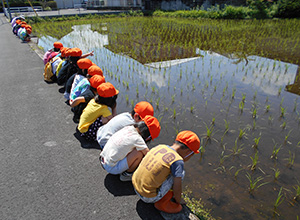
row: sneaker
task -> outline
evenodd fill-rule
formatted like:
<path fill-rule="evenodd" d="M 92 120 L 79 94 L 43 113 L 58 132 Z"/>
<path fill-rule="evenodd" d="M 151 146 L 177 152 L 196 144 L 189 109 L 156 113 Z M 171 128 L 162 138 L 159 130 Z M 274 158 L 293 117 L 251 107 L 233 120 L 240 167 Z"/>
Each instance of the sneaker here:
<path fill-rule="evenodd" d="M 125 173 L 124 171 L 121 175 L 120 173 L 120 180 L 123 181 L 131 181 L 132 179 L 132 177 L 133 173 L 129 173 L 125 171 Z"/>

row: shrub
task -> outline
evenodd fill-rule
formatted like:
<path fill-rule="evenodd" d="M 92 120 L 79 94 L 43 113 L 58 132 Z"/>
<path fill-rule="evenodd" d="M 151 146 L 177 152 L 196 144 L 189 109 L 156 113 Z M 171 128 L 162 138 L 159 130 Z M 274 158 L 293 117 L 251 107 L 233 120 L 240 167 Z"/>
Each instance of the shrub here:
<path fill-rule="evenodd" d="M 45 2 L 43 7 L 45 8 L 49 7 L 53 10 L 57 10 L 57 3 L 54 1 L 48 1 L 50 2 Z"/>
<path fill-rule="evenodd" d="M 226 19 L 243 19 L 247 17 L 248 9 L 245 7 L 226 6 L 222 14 L 222 17 Z"/>
<path fill-rule="evenodd" d="M 277 7 L 278 5 L 277 11 L 275 14 L 276 17 L 287 18 L 291 18 L 300 17 L 300 1 L 298 0 L 279 0 Z"/>

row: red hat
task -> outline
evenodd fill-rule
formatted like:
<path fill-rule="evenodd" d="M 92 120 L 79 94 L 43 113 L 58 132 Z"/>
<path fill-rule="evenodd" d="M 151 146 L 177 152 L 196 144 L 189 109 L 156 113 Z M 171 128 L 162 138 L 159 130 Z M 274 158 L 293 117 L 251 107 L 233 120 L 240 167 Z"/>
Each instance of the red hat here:
<path fill-rule="evenodd" d="M 54 42 L 54 45 L 53 43 L 54 48 L 55 48 L 59 49 L 63 47 L 63 44 L 59 42 Z"/>
<path fill-rule="evenodd" d="M 178 141 L 184 144 L 195 153 L 199 153 L 200 144 L 200 140 L 197 135 L 193 132 L 191 131 L 186 131 L 179 132 L 176 138 L 176 141 Z"/>
<path fill-rule="evenodd" d="M 112 97 L 118 94 L 119 92 L 111 83 L 107 82 L 105 83 L 103 83 L 97 87 L 97 89 L 98 95 L 105 98 Z"/>
<path fill-rule="evenodd" d="M 91 67 L 93 63 L 92 62 L 92 61 L 86 58 L 82 58 L 78 60 L 77 63 L 78 67 L 81 69 L 89 69 L 90 65 Z"/>
<path fill-rule="evenodd" d="M 98 88 L 101 84 L 106 82 L 104 77 L 100 75 L 96 75 L 92 76 L 89 80 L 91 87 L 96 88 Z"/>
<path fill-rule="evenodd" d="M 154 114 L 154 110 L 152 106 L 149 102 L 144 101 L 140 101 L 142 102 L 137 103 L 134 108 L 134 111 L 139 114 L 139 116 L 143 119 L 146 115 L 150 115 L 153 116 Z"/>
<path fill-rule="evenodd" d="M 151 137 L 152 140 L 158 137 L 160 133 L 161 127 L 159 122 L 155 117 L 150 115 L 146 115 L 143 120 L 147 126 L 149 130 Z"/>
<path fill-rule="evenodd" d="M 92 76 L 95 75 L 99 75 L 103 76 L 103 72 L 100 67 L 99 67 L 95 64 L 94 64 L 88 68 L 88 74 Z"/>

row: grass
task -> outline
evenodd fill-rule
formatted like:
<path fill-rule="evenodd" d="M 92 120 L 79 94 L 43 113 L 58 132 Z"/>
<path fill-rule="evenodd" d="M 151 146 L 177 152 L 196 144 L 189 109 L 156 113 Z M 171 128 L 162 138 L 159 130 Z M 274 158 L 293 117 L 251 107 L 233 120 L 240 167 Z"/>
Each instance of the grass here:
<path fill-rule="evenodd" d="M 192 197 L 192 191 L 188 188 L 186 188 L 183 192 L 182 196 L 184 201 L 185 201 L 188 208 L 201 220 L 214 220 L 216 219 L 212 217 L 211 212 L 211 211 L 205 208 L 204 205 L 204 204 L 201 199 L 196 199 Z"/>

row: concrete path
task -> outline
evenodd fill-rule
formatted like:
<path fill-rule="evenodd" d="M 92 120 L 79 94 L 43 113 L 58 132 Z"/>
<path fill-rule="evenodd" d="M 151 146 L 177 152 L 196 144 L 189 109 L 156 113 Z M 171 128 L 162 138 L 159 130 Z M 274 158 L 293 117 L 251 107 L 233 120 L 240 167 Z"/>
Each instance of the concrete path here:
<path fill-rule="evenodd" d="M 135 194 L 131 182 L 121 182 L 117 176 L 107 174 L 100 166 L 98 158 L 100 152 L 95 145 L 79 141 L 75 132 L 76 124 L 73 123 L 70 108 L 64 102 L 63 94 L 59 93 L 59 87 L 55 84 L 48 84 L 43 81 L 43 62 L 31 47 L 13 35 L 9 24 L 3 14 L 0 14 L 0 66 L 1 70 L 0 105 L 0 219 L 6 220 L 13 219 L 31 220 L 84 219 L 163 219 L 152 205 L 143 203 Z"/>

